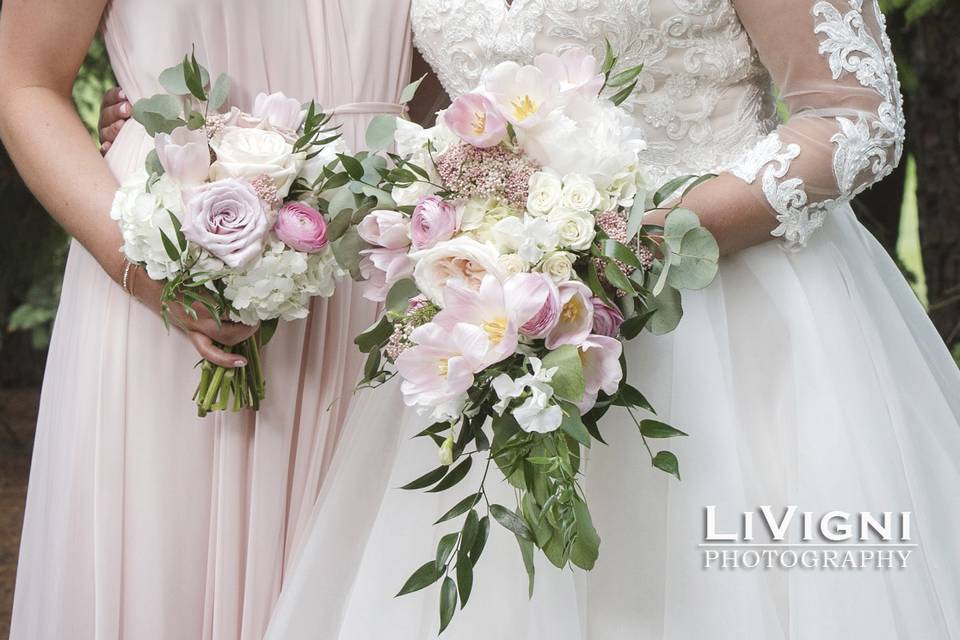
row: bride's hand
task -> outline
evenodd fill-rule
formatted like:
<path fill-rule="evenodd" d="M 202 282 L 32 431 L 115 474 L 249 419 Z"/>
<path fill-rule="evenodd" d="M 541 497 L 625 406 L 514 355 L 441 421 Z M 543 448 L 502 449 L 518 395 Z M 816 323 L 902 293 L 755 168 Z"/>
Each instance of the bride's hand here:
<path fill-rule="evenodd" d="M 102 99 L 98 128 L 101 145 L 100 150 L 103 155 L 107 152 L 115 140 L 126 120 L 132 116 L 132 106 L 120 88 L 114 87 L 106 92 Z"/>
<path fill-rule="evenodd" d="M 256 333 L 260 327 L 222 320 L 218 323 L 201 304 L 195 304 L 196 318 L 191 317 L 179 304 L 173 304 L 168 306 L 171 322 L 186 333 L 197 352 L 205 359 L 215 364 L 228 368 L 246 367 L 247 361 L 242 356 L 225 351 L 217 345 L 233 346 L 241 343 Z M 151 279 L 141 268 L 131 269 L 129 276 L 132 280 L 130 289 L 136 298 L 160 314 L 160 302 L 163 285 L 159 282 Z"/>

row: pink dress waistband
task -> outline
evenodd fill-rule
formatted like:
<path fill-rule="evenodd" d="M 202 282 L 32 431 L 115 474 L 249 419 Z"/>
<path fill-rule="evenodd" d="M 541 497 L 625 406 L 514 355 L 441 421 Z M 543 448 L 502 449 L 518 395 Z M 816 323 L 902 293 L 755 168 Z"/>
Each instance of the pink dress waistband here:
<path fill-rule="evenodd" d="M 331 113 L 335 115 L 370 115 L 389 114 L 402 115 L 406 113 L 407 107 L 396 103 L 382 102 L 359 102 L 341 105 L 333 109 Z"/>

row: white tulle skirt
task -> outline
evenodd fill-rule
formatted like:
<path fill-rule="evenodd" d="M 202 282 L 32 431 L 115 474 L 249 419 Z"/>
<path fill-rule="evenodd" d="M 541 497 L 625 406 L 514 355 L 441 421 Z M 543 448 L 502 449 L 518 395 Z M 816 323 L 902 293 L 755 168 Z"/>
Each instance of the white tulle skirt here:
<path fill-rule="evenodd" d="M 834 212 L 806 250 L 787 254 L 774 241 L 725 259 L 718 280 L 707 290 L 685 296 L 685 316 L 677 332 L 667 337 L 644 336 L 627 347 L 631 382 L 647 394 L 662 418 L 691 435 L 666 444 L 681 458 L 682 483 L 655 471 L 629 416 L 613 409 L 600 425 L 609 446 L 596 446 L 589 452 L 584 485 L 602 542 L 600 559 L 594 572 L 559 571 L 538 558 L 535 596 L 528 600 L 526 576 L 513 535 L 495 525 L 477 571 L 472 597 L 443 636 L 451 640 L 525 639 L 530 640 L 691 640 L 697 638 L 752 640 L 934 640 L 960 636 L 960 373 L 906 282 L 884 251 L 845 207 Z M 408 493 L 395 488 L 435 465 L 436 450 L 429 441 L 407 439 L 423 422 L 403 409 L 396 388 L 382 389 L 356 402 L 327 486 L 314 513 L 314 528 L 301 562 L 289 578 L 267 638 L 289 640 L 304 638 L 422 640 L 435 636 L 438 625 L 437 587 L 397 599 L 392 598 L 412 570 L 433 556 L 439 536 L 455 528 L 430 524 L 468 492 L 477 478 L 443 494 Z M 903 569 L 704 569 L 704 508 L 715 504 L 725 529 L 733 529 L 738 515 L 770 504 L 778 513 L 789 504 L 818 515 L 830 512 L 911 512 L 913 552 Z M 512 504 L 512 491 L 497 482 L 505 504 Z"/>

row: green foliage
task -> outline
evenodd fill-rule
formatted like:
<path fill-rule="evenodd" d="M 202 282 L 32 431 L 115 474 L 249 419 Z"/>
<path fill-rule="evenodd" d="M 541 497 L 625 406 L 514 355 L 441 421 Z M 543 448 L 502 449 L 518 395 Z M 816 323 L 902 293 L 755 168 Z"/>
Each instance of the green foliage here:
<path fill-rule="evenodd" d="M 902 11 L 908 24 L 923 17 L 933 11 L 945 5 L 944 0 L 880 0 L 880 4 L 881 10 L 888 14 L 897 11 Z"/>

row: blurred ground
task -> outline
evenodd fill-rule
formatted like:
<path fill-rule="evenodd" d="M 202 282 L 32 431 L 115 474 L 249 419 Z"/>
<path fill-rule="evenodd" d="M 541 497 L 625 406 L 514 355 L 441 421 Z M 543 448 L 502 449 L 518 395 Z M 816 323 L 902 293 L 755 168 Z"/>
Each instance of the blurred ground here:
<path fill-rule="evenodd" d="M 18 549 L 34 428 L 39 397 L 39 390 L 31 389 L 0 389 L 0 638 L 7 638 L 9 634 L 9 621 Z"/>

